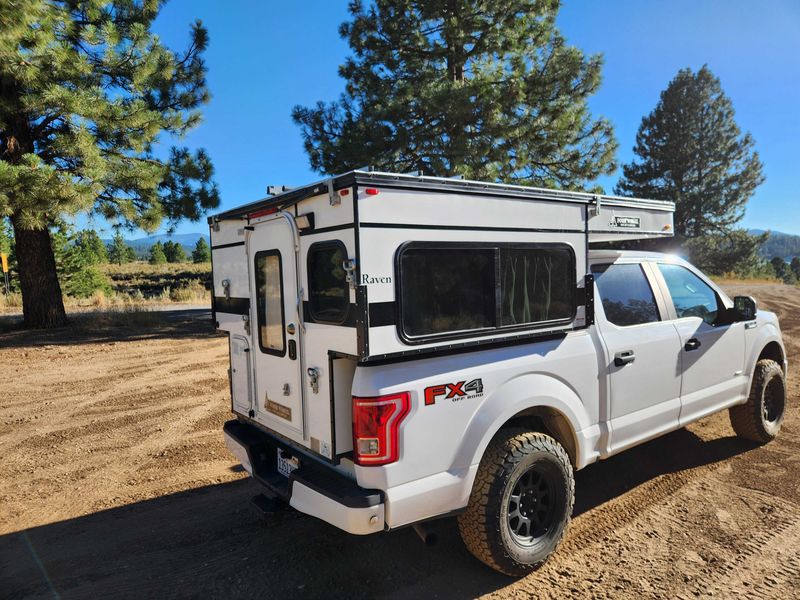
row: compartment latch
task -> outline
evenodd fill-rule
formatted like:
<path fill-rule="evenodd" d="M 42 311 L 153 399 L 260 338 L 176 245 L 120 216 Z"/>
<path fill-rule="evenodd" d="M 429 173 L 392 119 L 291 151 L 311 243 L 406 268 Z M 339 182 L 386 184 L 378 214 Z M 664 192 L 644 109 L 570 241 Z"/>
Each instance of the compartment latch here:
<path fill-rule="evenodd" d="M 309 378 L 309 382 L 312 390 L 314 394 L 318 394 L 319 390 L 319 383 L 320 369 L 315 367 L 307 368 L 307 374 Z"/>

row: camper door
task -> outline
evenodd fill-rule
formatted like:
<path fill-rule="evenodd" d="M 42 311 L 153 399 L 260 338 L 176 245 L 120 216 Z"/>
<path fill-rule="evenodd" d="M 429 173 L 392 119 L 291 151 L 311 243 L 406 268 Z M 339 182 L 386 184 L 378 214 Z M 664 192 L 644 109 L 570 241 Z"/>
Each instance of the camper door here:
<path fill-rule="evenodd" d="M 255 386 L 254 403 L 254 418 L 263 425 L 300 443 L 304 439 L 305 410 L 302 385 L 301 342 L 299 313 L 296 253 L 295 249 L 296 233 L 290 216 L 279 213 L 270 219 L 256 223 L 248 234 L 246 243 L 250 274 L 252 348 Z"/>

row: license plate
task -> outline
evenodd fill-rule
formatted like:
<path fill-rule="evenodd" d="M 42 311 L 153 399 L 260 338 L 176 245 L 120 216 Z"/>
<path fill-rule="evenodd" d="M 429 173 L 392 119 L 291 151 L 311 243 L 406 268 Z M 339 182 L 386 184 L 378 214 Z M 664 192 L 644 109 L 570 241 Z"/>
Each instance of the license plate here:
<path fill-rule="evenodd" d="M 300 466 L 299 460 L 295 457 L 287 458 L 282 458 L 282 450 L 278 449 L 277 452 L 277 469 L 280 474 L 288 478 L 291 473 Z"/>

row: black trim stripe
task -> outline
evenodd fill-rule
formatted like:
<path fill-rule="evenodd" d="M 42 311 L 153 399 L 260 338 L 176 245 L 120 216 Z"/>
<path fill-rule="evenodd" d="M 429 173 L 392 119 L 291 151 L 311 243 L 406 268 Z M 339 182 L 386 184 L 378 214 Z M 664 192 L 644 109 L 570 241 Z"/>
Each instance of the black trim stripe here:
<path fill-rule="evenodd" d="M 409 224 L 397 223 L 380 223 L 364 222 L 359 225 L 364 228 L 395 229 L 443 230 L 476 231 L 522 232 L 529 233 L 569 233 L 584 234 L 584 230 L 580 229 L 533 228 L 511 227 L 466 226 L 458 225 Z"/>
<path fill-rule="evenodd" d="M 390 301 L 386 302 L 369 303 L 369 323 L 370 327 L 380 327 L 384 326 L 395 325 L 395 301 Z"/>
<path fill-rule="evenodd" d="M 305 236 L 325 233 L 330 232 L 339 231 L 354 228 L 354 223 L 345 223 L 343 224 L 313 229 L 300 230 L 300 236 Z"/>
<path fill-rule="evenodd" d="M 232 314 L 249 315 L 250 311 L 250 298 L 230 298 L 215 296 L 214 299 L 214 304 L 215 312 Z"/>
<path fill-rule="evenodd" d="M 240 246 L 244 246 L 246 242 L 242 241 L 240 242 L 236 242 L 224 244 L 217 245 L 211 247 L 211 250 L 217 250 L 227 248 Z"/>
<path fill-rule="evenodd" d="M 563 331 L 557 332 L 550 331 L 529 333 L 498 338 L 493 338 L 414 349 L 378 355 L 372 355 L 362 359 L 358 364 L 367 367 L 414 360 L 423 358 L 445 356 L 534 343 L 550 340 L 564 339 L 569 331 Z"/>

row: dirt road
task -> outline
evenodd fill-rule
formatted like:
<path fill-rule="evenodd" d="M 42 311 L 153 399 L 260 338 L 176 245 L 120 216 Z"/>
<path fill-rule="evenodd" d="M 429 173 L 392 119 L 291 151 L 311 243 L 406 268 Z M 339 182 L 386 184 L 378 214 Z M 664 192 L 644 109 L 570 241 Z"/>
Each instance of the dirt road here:
<path fill-rule="evenodd" d="M 0 598 L 241 597 L 464 598 L 484 595 L 500 598 L 739 596 L 789 598 L 800 596 L 800 381 L 793 368 L 800 360 L 800 289 L 777 285 L 731 290 L 754 294 L 760 305 L 779 312 L 791 358 L 789 414 L 779 441 L 759 448 L 735 439 L 724 413 L 578 472 L 574 519 L 565 543 L 545 567 L 519 582 L 494 573 L 473 559 L 462 546 L 452 521 L 442 522 L 440 545 L 426 549 L 410 529 L 358 539 L 318 521 L 291 511 L 266 525 L 250 512 L 249 499 L 259 489 L 239 471 L 222 443 L 220 428 L 229 415 L 225 338 L 211 334 L 201 312 L 166 313 L 152 325 L 112 330 L 113 334 L 89 327 L 51 333 L 6 333 L 0 340 Z"/>

